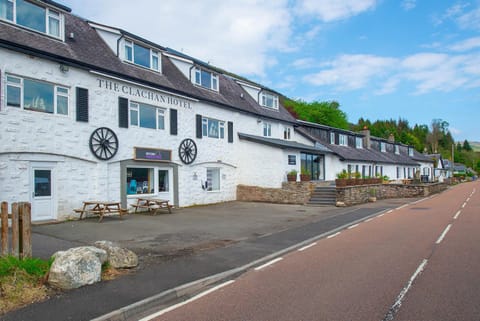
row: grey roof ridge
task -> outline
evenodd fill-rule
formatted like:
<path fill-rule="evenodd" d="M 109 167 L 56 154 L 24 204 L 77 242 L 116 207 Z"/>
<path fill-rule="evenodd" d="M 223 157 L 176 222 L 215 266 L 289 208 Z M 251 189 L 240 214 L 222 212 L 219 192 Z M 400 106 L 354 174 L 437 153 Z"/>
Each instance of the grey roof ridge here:
<path fill-rule="evenodd" d="M 315 146 L 311 146 L 307 145 L 294 141 L 288 141 L 276 138 L 274 138 L 259 136 L 238 132 L 239 138 L 276 147 L 284 148 L 288 148 L 302 150 L 314 151 L 326 153 L 331 153 L 333 152 L 323 145 L 319 144 L 323 147 L 319 148 Z"/>
<path fill-rule="evenodd" d="M 325 129 L 329 129 L 334 130 L 338 132 L 346 133 L 357 136 L 365 136 L 363 133 L 351 131 L 352 130 L 343 129 L 326 125 L 308 121 L 297 119 L 296 121 L 301 124 L 307 125 L 308 126 L 312 126 Z"/>

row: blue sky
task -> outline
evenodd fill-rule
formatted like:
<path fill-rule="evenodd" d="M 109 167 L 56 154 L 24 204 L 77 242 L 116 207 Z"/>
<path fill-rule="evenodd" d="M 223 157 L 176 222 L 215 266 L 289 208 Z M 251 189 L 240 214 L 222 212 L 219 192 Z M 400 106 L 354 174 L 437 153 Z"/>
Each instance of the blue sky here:
<path fill-rule="evenodd" d="M 188 1 L 166 0 L 137 0 L 133 9 L 130 1 L 99 0 L 58 0 L 72 8 L 73 13 L 96 22 L 122 28 L 164 46 L 170 47 L 251 79 L 291 97 L 311 101 L 337 100 L 347 114 L 350 122 L 356 122 L 360 116 L 371 120 L 406 118 L 412 126 L 417 123 L 430 125 L 432 120 L 438 118 L 448 121 L 455 140 L 480 141 L 480 8 L 480 0 L 463 1 L 433 0 L 275 0 L 216 0 Z"/>

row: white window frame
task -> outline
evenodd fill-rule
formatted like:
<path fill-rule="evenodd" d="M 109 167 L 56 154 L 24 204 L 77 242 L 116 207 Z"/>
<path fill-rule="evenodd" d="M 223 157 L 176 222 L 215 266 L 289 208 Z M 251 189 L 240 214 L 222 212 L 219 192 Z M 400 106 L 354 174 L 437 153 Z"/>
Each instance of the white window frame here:
<path fill-rule="evenodd" d="M 12 3 L 13 8 L 12 9 L 13 15 L 12 20 L 5 18 L 0 17 L 0 20 L 15 24 L 20 27 L 42 34 L 58 39 L 64 40 L 64 29 L 65 31 L 64 22 L 64 15 L 60 11 L 52 9 L 48 7 L 40 5 L 37 2 L 33 3 L 34 5 L 45 9 L 45 32 L 40 31 L 17 23 L 17 0 L 8 0 L 6 1 Z M 50 19 L 58 20 L 59 26 L 59 35 L 51 34 L 50 27 Z"/>
<path fill-rule="evenodd" d="M 129 126 L 132 127 L 148 129 L 152 129 L 154 128 L 144 127 L 140 126 L 140 104 L 152 107 L 156 109 L 155 117 L 156 127 L 154 130 L 165 130 L 165 113 L 166 109 L 152 105 L 148 104 L 141 103 L 134 101 L 130 101 L 129 104 L 129 109 L 128 113 L 129 117 Z M 136 111 L 137 115 L 136 124 L 132 124 L 132 111 Z M 160 126 L 160 124 L 159 120 L 162 119 L 163 117 L 163 126 Z"/>
<path fill-rule="evenodd" d="M 278 96 L 267 92 L 262 92 L 260 96 L 260 105 L 267 108 L 278 110 L 279 101 Z M 272 102 L 272 104 L 271 106 L 267 104 L 267 102 L 270 98 Z"/>
<path fill-rule="evenodd" d="M 412 156 L 413 158 L 414 154 L 413 148 L 409 147 L 408 150 L 408 154 L 411 158 Z"/>
<path fill-rule="evenodd" d="M 206 170 L 206 181 L 207 185 L 206 190 L 209 192 L 220 192 L 221 190 L 221 169 L 217 167 L 208 167 Z M 210 178 L 209 180 L 209 171 L 212 172 L 217 172 L 218 174 L 218 187 L 217 189 L 213 189 L 213 185 L 212 182 L 213 178 Z"/>
<path fill-rule="evenodd" d="M 380 151 L 384 153 L 386 152 L 386 143 L 384 142 L 380 142 Z"/>
<path fill-rule="evenodd" d="M 202 136 L 205 137 L 213 138 L 218 139 L 224 139 L 225 137 L 225 121 L 220 120 L 206 117 L 202 117 Z M 209 125 L 210 122 L 218 122 L 218 136 L 212 135 L 210 135 L 209 130 L 210 126 Z"/>
<path fill-rule="evenodd" d="M 400 150 L 399 145 L 394 145 L 395 147 L 394 146 L 395 152 L 395 154 L 399 155 L 400 154 Z"/>
<path fill-rule="evenodd" d="M 219 82 L 218 75 L 210 71 L 197 67 L 195 67 L 192 79 L 192 82 L 196 85 L 201 87 L 204 88 L 215 91 L 219 92 Z M 206 86 L 201 83 L 202 72 L 209 73 L 210 75 L 210 86 Z"/>
<path fill-rule="evenodd" d="M 344 134 L 339 134 L 339 145 L 342 146 L 348 146 L 348 136 Z"/>
<path fill-rule="evenodd" d="M 9 74 L 6 74 L 5 89 L 5 108 L 14 108 L 24 110 L 30 112 L 43 112 L 39 110 L 32 110 L 24 108 L 24 80 L 27 79 L 33 81 L 50 85 L 53 87 L 53 113 L 45 112 L 42 113 L 54 115 L 53 114 L 61 116 L 68 117 L 70 113 L 70 91 L 69 87 L 35 79 L 22 77 Z M 20 89 L 20 106 L 8 105 L 8 87 L 14 87 Z M 61 113 L 58 112 L 58 96 L 67 98 L 67 114 Z M 8 79 L 16 79 L 20 82 L 12 82 Z M 59 90 L 64 90 L 67 92 L 60 92 Z"/>
<path fill-rule="evenodd" d="M 356 137 L 356 148 L 358 149 L 362 149 L 363 147 L 363 139 L 360 137 Z"/>
<path fill-rule="evenodd" d="M 284 127 L 284 139 L 287 140 L 291 140 L 291 128 L 289 127 Z"/>
<path fill-rule="evenodd" d="M 130 39 L 124 39 L 123 54 L 123 60 L 136 66 L 154 71 L 161 72 L 161 53 L 153 49 L 138 42 L 136 42 Z M 140 64 L 135 62 L 135 45 L 142 47 L 149 50 L 150 54 L 150 58 L 149 67 Z M 131 52 L 131 60 L 127 56 L 127 52 L 126 48 L 129 48 Z M 156 61 L 157 66 L 154 69 L 154 61 Z"/>
<path fill-rule="evenodd" d="M 330 132 L 330 144 L 333 144 L 334 146 L 335 142 L 335 132 Z"/>
<path fill-rule="evenodd" d="M 272 124 L 268 122 L 263 122 L 263 136 L 266 137 L 271 137 L 272 135 Z"/>

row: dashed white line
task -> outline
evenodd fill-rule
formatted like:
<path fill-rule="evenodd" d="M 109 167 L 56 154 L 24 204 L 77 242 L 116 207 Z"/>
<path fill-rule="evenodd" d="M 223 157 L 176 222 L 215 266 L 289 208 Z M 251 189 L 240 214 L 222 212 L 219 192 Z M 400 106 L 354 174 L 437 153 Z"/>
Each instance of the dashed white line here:
<path fill-rule="evenodd" d="M 303 251 L 307 249 L 316 245 L 317 243 L 316 242 L 312 243 L 297 250 L 299 251 Z"/>
<path fill-rule="evenodd" d="M 470 201 L 470 197 L 466 199 L 466 202 L 469 202 Z"/>
<path fill-rule="evenodd" d="M 264 268 L 274 264 L 284 259 L 280 257 L 281 258 L 277 258 L 266 263 L 260 266 L 255 268 L 255 269 L 253 270 L 258 271 Z"/>
<path fill-rule="evenodd" d="M 408 282 L 406 286 L 405 286 L 397 297 L 395 302 L 389 310 L 383 321 L 390 321 L 394 319 L 394 315 L 397 313 L 401 306 L 405 297 L 405 296 L 411 287 L 417 276 L 424 270 L 426 265 L 427 265 L 428 261 L 427 259 L 424 259 L 412 276 Z"/>
<path fill-rule="evenodd" d="M 394 209 L 390 210 L 386 213 L 388 214 L 392 213 L 394 210 L 392 210 Z"/>
<path fill-rule="evenodd" d="M 446 235 L 450 229 L 452 225 L 453 224 L 449 224 L 445 229 L 436 242 L 436 244 L 440 244 L 443 240 Z"/>
<path fill-rule="evenodd" d="M 385 213 L 381 214 L 376 217 L 381 217 L 385 215 Z"/>
<path fill-rule="evenodd" d="M 342 232 L 338 232 L 336 233 L 331 235 L 326 238 L 329 239 L 337 236 Z"/>
<path fill-rule="evenodd" d="M 138 321 L 147 321 L 153 319 L 166 313 L 176 309 L 209 294 L 221 288 L 231 284 L 235 282 L 234 280 L 230 280 L 201 293 L 187 300 L 171 306 L 155 313 L 141 319 Z"/>
<path fill-rule="evenodd" d="M 467 203 L 465 203 L 467 202 L 463 203 L 462 208 L 466 208 L 465 207 Z"/>
<path fill-rule="evenodd" d="M 364 222 L 369 222 L 373 220 L 374 219 L 376 218 L 374 217 L 368 219 Z"/>
<path fill-rule="evenodd" d="M 457 211 L 457 212 L 453 218 L 454 219 L 456 220 L 459 216 L 461 214 L 461 210 Z"/>
<path fill-rule="evenodd" d="M 359 225 L 360 224 L 355 224 L 353 225 L 348 227 L 348 229 L 352 229 L 358 227 Z"/>
<path fill-rule="evenodd" d="M 405 204 L 401 206 L 396 209 L 401 209 L 406 207 L 410 204 Z"/>

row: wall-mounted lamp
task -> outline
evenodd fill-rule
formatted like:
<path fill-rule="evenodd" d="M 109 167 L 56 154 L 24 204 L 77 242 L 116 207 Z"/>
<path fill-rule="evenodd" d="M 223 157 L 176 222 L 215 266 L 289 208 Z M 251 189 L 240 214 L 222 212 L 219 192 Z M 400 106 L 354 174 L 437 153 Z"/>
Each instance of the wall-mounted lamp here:
<path fill-rule="evenodd" d="M 69 71 L 69 67 L 67 65 L 61 64 L 60 64 L 59 68 L 62 73 L 65 73 Z"/>
<path fill-rule="evenodd" d="M 261 119 L 257 119 L 257 123 L 261 123 L 263 121 Z"/>
<path fill-rule="evenodd" d="M 198 180 L 198 176 L 196 172 L 194 172 L 193 177 L 193 178 L 194 181 Z"/>

